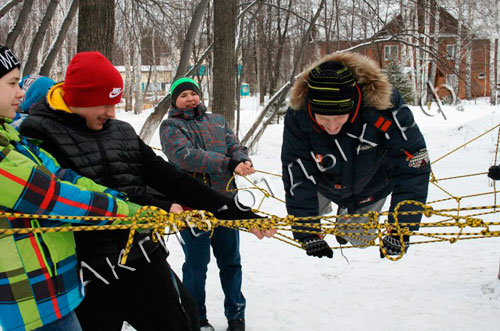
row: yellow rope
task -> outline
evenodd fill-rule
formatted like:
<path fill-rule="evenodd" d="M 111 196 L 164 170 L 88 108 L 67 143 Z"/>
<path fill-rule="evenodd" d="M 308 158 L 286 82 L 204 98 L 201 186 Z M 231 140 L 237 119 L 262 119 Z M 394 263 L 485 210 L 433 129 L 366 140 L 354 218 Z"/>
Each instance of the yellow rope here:
<path fill-rule="evenodd" d="M 449 177 L 437 179 L 433 179 L 437 182 L 438 181 L 443 181 L 447 180 L 463 178 L 482 175 L 486 175 L 489 173 L 487 172 L 480 172 L 482 173 L 477 173 L 464 175 Z"/>
<path fill-rule="evenodd" d="M 8 235 L 29 233 L 107 230 L 129 229 L 130 232 L 121 264 L 125 264 L 132 244 L 135 231 L 142 229 L 152 229 L 154 238 L 163 237 L 166 227 L 173 232 L 177 232 L 185 228 L 193 227 L 203 231 L 213 231 L 216 226 L 221 226 L 246 231 L 252 228 L 263 230 L 274 228 L 283 231 L 292 231 L 291 226 L 299 226 L 304 228 L 292 230 L 295 232 L 346 236 L 353 237 L 367 234 L 367 230 L 372 229 L 376 231 L 373 240 L 366 240 L 364 245 L 352 246 L 357 247 L 379 246 L 382 252 L 389 259 L 394 261 L 399 260 L 403 256 L 388 256 L 381 240 L 390 230 L 391 234 L 401 236 L 405 235 L 427 237 L 434 240 L 426 242 L 448 241 L 453 243 L 459 240 L 500 237 L 500 229 L 492 229 L 492 227 L 500 227 L 500 222 L 490 222 L 468 215 L 457 215 L 454 208 L 435 210 L 431 207 L 415 201 L 404 201 L 396 206 L 394 212 L 371 212 L 364 214 L 337 215 L 306 217 L 296 217 L 289 215 L 285 217 L 273 216 L 267 219 L 218 220 L 211 213 L 193 210 L 187 211 L 177 214 L 167 212 L 159 208 L 151 206 L 144 206 L 132 217 L 120 218 L 114 217 L 83 217 L 10 213 L 0 213 L 0 217 L 17 218 L 29 218 L 48 219 L 64 221 L 79 220 L 89 222 L 93 222 L 105 220 L 112 221 L 119 220 L 125 224 L 117 224 L 100 226 L 94 225 L 85 225 L 37 228 L 22 228 L 0 229 L 0 234 Z M 411 231 L 407 229 L 414 223 L 399 222 L 399 217 L 403 215 L 414 215 L 421 214 L 427 217 L 436 216 L 444 217 L 446 221 L 434 222 L 425 222 L 420 224 L 421 231 Z M 371 218 L 367 224 L 353 223 L 344 223 L 326 222 L 322 224 L 318 223 L 308 223 L 307 221 L 323 219 L 327 221 L 342 217 L 346 218 L 365 216 Z M 435 227 L 460 228 L 459 232 L 426 233 L 421 230 Z M 279 232 L 276 239 L 296 247 L 301 247 L 301 243 Z M 500 206 L 476 206 L 460 208 L 464 211 L 469 211 L 493 209 Z M 408 211 L 399 211 L 400 207 L 409 204 L 417 206 L 422 210 Z M 390 224 L 386 221 L 379 221 L 380 216 L 393 216 L 394 223 Z M 463 232 L 467 227 L 476 231 Z M 357 228 L 358 232 L 345 232 Z M 379 243 L 375 244 L 375 238 L 379 238 Z"/>
<path fill-rule="evenodd" d="M 476 137 L 463 144 L 449 152 L 438 158 L 432 161 L 433 164 L 435 164 L 439 161 L 450 155 L 455 152 L 461 149 L 467 145 L 477 140 L 485 135 L 490 132 L 497 128 L 500 128 L 500 124 L 497 125 Z"/>
<path fill-rule="evenodd" d="M 89 223 L 107 221 L 120 223 L 107 225 L 67 225 L 55 227 L 0 229 L 0 234 L 6 235 L 49 232 L 121 230 L 130 229 L 129 236 L 121 262 L 125 264 L 133 242 L 135 232 L 139 230 L 152 230 L 152 239 L 156 241 L 165 235 L 166 227 L 171 234 L 190 227 L 205 231 L 213 231 L 217 225 L 248 232 L 252 228 L 263 230 L 273 229 L 292 232 L 291 226 L 302 228 L 292 230 L 296 232 L 319 234 L 324 236 L 331 235 L 345 236 L 358 239 L 363 245 L 332 247 L 332 249 L 378 246 L 380 250 L 388 259 L 395 261 L 402 258 L 403 253 L 397 256 L 389 256 L 383 244 L 382 238 L 389 233 L 400 237 L 404 252 L 403 236 L 419 236 L 429 239 L 425 241 L 414 241 L 411 245 L 447 241 L 451 243 L 464 240 L 500 237 L 500 229 L 492 229 L 500 226 L 500 222 L 486 221 L 477 217 L 498 213 L 496 202 L 496 186 L 493 192 L 476 193 L 462 196 L 455 196 L 440 186 L 437 182 L 448 180 L 483 175 L 485 172 L 437 179 L 432 172 L 430 182 L 450 197 L 433 201 L 425 205 L 415 201 L 404 201 L 399 203 L 392 212 L 388 211 L 359 214 L 301 217 L 290 215 L 281 217 L 259 210 L 265 198 L 272 198 L 283 203 L 286 201 L 275 196 L 245 176 L 242 177 L 252 186 L 235 189 L 230 189 L 231 182 L 236 179 L 234 174 L 225 186 L 230 193 L 242 190 L 259 190 L 263 195 L 258 208 L 252 210 L 270 217 L 259 219 L 219 220 L 207 211 L 188 210 L 178 214 L 170 213 L 154 206 L 144 206 L 134 216 L 125 218 L 90 216 L 83 217 L 0 212 L 0 217 L 55 220 L 70 223 L 77 220 Z M 431 222 L 420 222 L 418 231 L 411 231 L 408 229 L 416 224 L 400 222 L 399 217 L 403 215 L 415 215 L 421 214 L 427 217 L 439 217 L 443 220 Z M 461 202 L 466 198 L 482 196 L 492 194 L 495 198 L 494 205 L 487 206 L 461 207 Z M 497 153 L 500 140 L 500 124 L 433 161 L 434 164 L 495 129 L 499 128 L 496 149 Z M 274 238 L 295 247 L 303 248 L 300 242 L 279 232 Z M 454 199 L 457 203 L 457 208 L 435 209 L 430 205 Z M 366 223 L 336 223 L 337 218 L 351 219 L 349 218 L 366 217 L 370 220 Z M 433 228 L 458 228 L 459 232 L 424 232 Z M 410 211 L 399 211 L 403 205 L 416 205 L 420 210 Z M 280 177 L 281 175 L 259 170 L 255 172 Z M 394 219 L 393 223 L 379 220 L 390 216 Z M 368 234 L 374 237 L 371 241 L 359 237 Z M 464 212 L 482 211 L 466 215 Z M 207 181 L 205 174 L 202 180 Z M 369 233 L 370 229 L 376 233 Z M 374 241 L 378 237 L 378 244 Z M 495 154 L 495 165 L 497 158 Z"/>

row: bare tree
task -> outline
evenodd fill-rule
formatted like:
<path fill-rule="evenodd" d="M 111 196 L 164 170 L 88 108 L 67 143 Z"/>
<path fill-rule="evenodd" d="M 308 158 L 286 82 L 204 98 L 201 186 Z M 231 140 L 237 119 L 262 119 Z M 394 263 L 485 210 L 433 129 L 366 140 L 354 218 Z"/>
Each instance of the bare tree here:
<path fill-rule="evenodd" d="M 256 18 L 259 11 L 263 4 L 262 1 L 256 0 L 250 4 L 244 9 L 241 12 L 238 16 L 240 21 L 236 48 L 236 53 L 240 52 L 241 56 L 241 74 L 237 78 L 237 84 L 236 91 L 237 95 L 236 102 L 236 129 L 235 127 L 236 136 L 239 136 L 240 124 L 240 106 L 241 100 L 240 95 L 240 91 L 245 75 L 245 68 L 248 61 L 251 39 L 252 25 Z M 245 13 L 251 9 L 255 4 L 258 4 L 256 11 L 252 15 L 249 19 L 246 30 L 247 35 L 246 39 L 246 43 L 242 40 L 244 33 Z"/>
<path fill-rule="evenodd" d="M 231 128 L 234 127 L 235 93 L 235 78 L 236 74 L 235 45 L 236 18 L 237 14 L 236 9 L 236 1 L 214 0 L 214 64 L 213 71 L 214 77 L 213 84 L 212 111 L 223 115 Z"/>
<path fill-rule="evenodd" d="M 179 77 L 183 75 L 187 72 L 188 65 L 194 38 L 203 18 L 204 11 L 208 4 L 209 0 L 201 0 L 198 4 L 194 13 L 193 14 L 189 29 L 186 35 L 181 54 L 181 59 L 175 76 Z M 140 136 L 145 142 L 149 142 L 151 139 L 153 134 L 170 107 L 170 95 L 167 95 L 155 108 L 154 112 L 147 118 L 140 132 Z M 187 55 L 188 59 L 184 59 Z"/>
<path fill-rule="evenodd" d="M 1 18 L 12 8 L 21 2 L 23 0 L 9 0 L 11 1 L 7 1 L 1 8 L 0 6 L 0 18 Z"/>
<path fill-rule="evenodd" d="M 260 12 L 257 17 L 256 46 L 256 59 L 257 79 L 257 83 L 259 94 L 259 103 L 261 106 L 264 102 L 264 99 L 267 88 L 267 80 L 265 68 L 266 58 L 265 54 L 266 46 L 264 27 L 265 23 L 265 17 L 264 13 Z"/>
<path fill-rule="evenodd" d="M 133 24 L 131 29 L 133 37 L 132 39 L 133 51 L 134 55 L 132 59 L 132 70 L 134 78 L 134 83 L 132 86 L 134 93 L 134 114 L 138 114 L 142 112 L 143 101 L 142 88 L 142 61 L 141 50 L 142 30 L 141 32 L 142 24 L 138 16 L 140 15 L 136 4 L 133 4 L 132 16 L 133 20 L 136 24 Z"/>
<path fill-rule="evenodd" d="M 123 26 L 123 56 L 125 71 L 124 93 L 125 105 L 125 111 L 131 111 L 133 102 L 132 101 L 132 94 L 134 83 L 134 77 L 131 72 L 132 54 L 131 50 L 132 38 L 132 34 L 131 27 L 132 23 L 130 18 L 131 12 L 131 0 L 124 0 L 124 6 L 122 12 Z"/>
<path fill-rule="evenodd" d="M 28 74 L 32 73 L 33 70 L 38 57 L 39 52 L 42 46 L 43 41 L 50 23 L 53 18 L 55 12 L 60 0 L 51 0 L 47 6 L 45 14 L 34 38 L 33 39 L 30 50 L 28 59 L 23 69 L 24 73 Z"/>
<path fill-rule="evenodd" d="M 440 20 L 440 9 L 437 0 L 433 0 L 431 3 L 431 15 L 433 15 L 432 37 L 430 39 L 430 47 L 434 49 L 438 49 L 438 47 L 440 28 L 439 24 Z M 437 61 L 430 61 L 430 65 L 429 76 L 428 80 L 433 84 L 435 84 L 437 71 Z M 427 97 L 428 99 L 432 96 L 432 92 L 428 91 Z"/>
<path fill-rule="evenodd" d="M 497 87 L 500 82 L 498 80 L 500 68 L 499 66 L 500 60 L 499 58 L 500 54 L 499 47 L 500 49 L 500 0 L 495 0 L 492 4 L 493 13 L 492 15 L 493 21 L 495 24 L 490 34 L 490 43 L 489 66 L 490 70 L 489 74 L 490 80 L 490 104 L 497 104 L 498 100 L 497 91 Z"/>
<path fill-rule="evenodd" d="M 61 26 L 58 34 L 51 46 L 50 46 L 48 54 L 40 70 L 40 75 L 48 76 L 54 64 L 58 54 L 61 48 L 68 31 L 75 16 L 78 9 L 79 0 L 73 0 L 70 6 Z"/>
<path fill-rule="evenodd" d="M 296 74 L 300 65 L 302 64 L 302 58 L 304 53 L 305 47 L 316 22 L 325 4 L 325 0 L 321 0 L 321 1 L 315 14 L 311 20 L 311 22 L 301 41 L 301 47 L 298 54 L 291 74 L 288 82 L 277 91 L 263 110 L 254 124 L 243 138 L 241 143 L 251 149 L 254 147 L 280 108 L 276 106 L 276 108 L 266 122 L 262 123 L 270 105 L 274 102 L 278 101 L 278 104 L 281 104 L 296 78 Z"/>
<path fill-rule="evenodd" d="M 286 44 L 285 42 L 287 38 L 288 28 L 290 20 L 291 8 L 293 4 L 293 0 L 289 0 L 288 3 L 287 9 L 285 12 L 285 16 L 283 25 L 282 26 L 281 11 L 279 7 L 275 19 L 277 26 L 276 32 L 277 36 L 276 47 L 276 55 L 272 57 L 274 63 L 274 67 L 271 73 L 270 78 L 270 82 L 269 91 L 271 95 L 276 91 L 278 82 L 282 67 L 281 65 L 284 48 Z M 278 6 L 280 6 L 280 1 L 278 1 Z"/>
<path fill-rule="evenodd" d="M 32 0 L 26 0 L 23 2 L 23 6 L 17 20 L 15 26 L 11 30 L 8 35 L 5 44 L 9 48 L 13 49 L 17 39 L 23 28 L 25 26 L 34 1 Z"/>

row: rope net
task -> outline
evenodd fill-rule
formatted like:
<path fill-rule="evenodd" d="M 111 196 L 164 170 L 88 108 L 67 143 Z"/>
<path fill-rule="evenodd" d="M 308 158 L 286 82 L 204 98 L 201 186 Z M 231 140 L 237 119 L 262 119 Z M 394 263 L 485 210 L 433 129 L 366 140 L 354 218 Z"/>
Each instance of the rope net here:
<path fill-rule="evenodd" d="M 285 234 L 292 231 L 292 225 L 301 229 L 294 228 L 294 232 L 312 233 L 322 236 L 332 235 L 354 239 L 362 244 L 346 246 L 341 245 L 330 247 L 334 249 L 359 248 L 378 246 L 383 255 L 390 260 L 396 261 L 402 258 L 405 250 L 404 243 L 399 256 L 388 255 L 381 239 L 389 233 L 401 237 L 412 236 L 411 245 L 441 242 L 455 243 L 461 240 L 500 237 L 500 222 L 488 220 L 485 216 L 498 213 L 500 207 L 496 200 L 496 185 L 493 180 L 493 191 L 475 193 L 459 196 L 453 194 L 443 187 L 442 182 L 478 176 L 486 176 L 486 172 L 439 178 L 432 171 L 430 181 L 438 191 L 443 193 L 446 197 L 423 204 L 415 201 L 403 201 L 396 206 L 393 212 L 386 211 L 380 212 L 373 211 L 363 214 L 328 215 L 309 217 L 297 217 L 289 215 L 283 217 L 261 210 L 263 204 L 266 199 L 273 199 L 282 203 L 286 201 L 276 196 L 247 177 L 241 176 L 249 185 L 235 189 L 229 189 L 236 177 L 236 173 L 227 183 L 226 190 L 233 192 L 248 190 L 254 190 L 262 195 L 257 207 L 251 210 L 268 218 L 227 220 L 218 219 L 211 213 L 206 211 L 190 210 L 175 214 L 153 206 L 144 206 L 132 217 L 103 217 L 89 216 L 85 217 L 29 214 L 6 212 L 0 212 L 0 217 L 55 220 L 65 222 L 76 220 L 85 221 L 87 225 L 73 225 L 67 222 L 64 226 L 52 227 L 0 229 L 0 234 L 5 235 L 48 232 L 126 230 L 130 231 L 122 261 L 124 265 L 133 243 L 135 231 L 152 231 L 152 239 L 156 241 L 167 234 L 173 234 L 188 228 L 214 232 L 215 227 L 222 226 L 248 232 L 252 228 L 262 230 L 279 229 L 274 239 L 298 248 L 303 248 L 300 242 Z M 468 141 L 433 161 L 432 166 L 498 128 L 495 155 L 496 163 L 500 138 L 500 123 L 494 127 Z M 493 205 L 464 206 L 464 200 L 493 195 Z M 400 222 L 399 216 L 420 214 L 424 216 L 417 230 L 409 230 L 416 224 Z M 338 223 L 338 218 L 348 219 L 367 216 L 368 223 Z M 435 208 L 441 203 L 451 201 L 456 203 L 456 208 Z M 411 205 L 419 209 L 414 211 L 398 211 L 403 205 Z M 281 175 L 256 169 L 257 173 L 281 178 Z M 111 225 L 91 225 L 92 222 L 108 221 Z M 320 219 L 322 223 L 308 223 Z M 389 215 L 395 222 L 388 223 Z"/>

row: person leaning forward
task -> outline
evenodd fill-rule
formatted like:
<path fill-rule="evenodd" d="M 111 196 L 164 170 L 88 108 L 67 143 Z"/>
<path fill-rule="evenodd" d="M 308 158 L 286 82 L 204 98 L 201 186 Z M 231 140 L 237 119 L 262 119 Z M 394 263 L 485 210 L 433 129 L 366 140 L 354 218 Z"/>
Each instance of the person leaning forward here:
<path fill-rule="evenodd" d="M 391 195 L 390 212 L 402 201 L 413 200 L 426 203 L 430 171 L 430 163 L 424 139 L 407 104 L 389 82 L 375 62 L 365 56 L 350 52 L 342 52 L 324 57 L 303 72 L 295 82 L 291 92 L 290 104 L 285 117 L 281 158 L 288 213 L 299 217 L 324 215 L 331 212 L 331 201 L 338 205 L 338 215 L 349 214 L 363 214 L 372 211 L 381 211 L 387 196 Z M 368 222 L 368 217 L 342 218 L 337 219 L 337 228 L 346 235 L 336 237 L 340 244 L 365 245 L 375 238 L 374 229 L 362 234 L 362 227 L 340 227 L 338 223 L 363 224 Z M 299 232 L 307 228 L 295 227 L 294 237 L 302 243 L 308 255 L 333 257 L 333 253 L 326 241 L 313 233 Z M 388 254 L 395 255 L 405 252 L 409 244 L 409 236 L 402 237 L 394 233 L 383 238 L 384 246 Z M 418 230 L 421 214 L 399 216 L 399 222 L 410 223 L 409 230 Z M 421 207 L 404 203 L 398 211 L 421 210 Z M 394 221 L 391 215 L 389 222 Z"/>
<path fill-rule="evenodd" d="M 197 180 L 180 172 L 159 156 L 139 138 L 130 124 L 115 119 L 115 105 L 120 101 L 123 90 L 123 81 L 118 71 L 103 55 L 97 52 L 83 52 L 75 55 L 67 68 L 65 80 L 51 88 L 46 99 L 34 106 L 29 117 L 21 125 L 20 130 L 24 135 L 43 140 L 42 146 L 53 153 L 60 163 L 92 178 L 99 183 L 105 183 L 113 188 L 127 193 L 131 201 L 158 206 L 170 212 L 182 212 L 180 204 L 212 212 L 221 219 L 240 219 L 259 218 L 255 213 L 241 211 L 232 200 L 212 190 Z M 119 330 L 125 320 L 138 330 L 158 330 L 168 325 L 170 330 L 196 330 L 198 326 L 196 305 L 166 261 L 167 253 L 161 245 L 152 241 L 148 233 L 137 234 L 126 267 L 114 267 L 127 238 L 128 232 L 115 231 L 103 233 L 76 234 L 78 257 L 110 283 L 105 285 L 93 272 L 84 273 L 92 280 L 87 287 L 87 297 L 76 311 L 84 330 Z M 273 231 L 263 233 L 253 230 L 258 237 L 273 236 Z M 102 309 L 106 314 L 94 314 Z"/>

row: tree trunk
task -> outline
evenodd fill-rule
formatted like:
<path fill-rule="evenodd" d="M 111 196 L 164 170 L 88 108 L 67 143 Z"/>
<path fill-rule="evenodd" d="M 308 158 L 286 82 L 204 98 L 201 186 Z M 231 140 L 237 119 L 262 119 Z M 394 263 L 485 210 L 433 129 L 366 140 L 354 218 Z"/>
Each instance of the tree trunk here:
<path fill-rule="evenodd" d="M 257 23 L 257 30 L 256 37 L 257 35 L 256 46 L 257 81 L 259 96 L 259 105 L 264 105 L 264 98 L 266 90 L 264 63 L 265 63 L 265 49 L 266 47 L 265 42 L 264 23 L 264 19 L 265 15 L 259 11 Z"/>
<path fill-rule="evenodd" d="M 193 41 L 197 31 L 201 23 L 205 9 L 210 1 L 208 0 L 201 0 L 197 6 L 193 15 L 184 43 L 178 68 L 175 77 L 183 76 L 187 71 L 190 56 L 193 45 Z M 165 98 L 156 106 L 154 111 L 147 118 L 140 132 L 140 137 L 148 144 L 154 133 L 158 127 L 161 121 L 169 109 L 171 100 L 170 94 L 167 94 Z M 204 56 L 200 57 L 199 62 L 201 62 L 208 53 L 206 51 Z M 211 49 L 212 45 L 207 48 Z"/>
<path fill-rule="evenodd" d="M 153 80 L 153 106 L 156 105 L 158 97 L 157 94 L 157 85 L 158 81 L 157 66 L 157 58 L 155 46 L 155 29 L 153 29 L 152 32 L 152 46 L 153 66 L 152 70 Z"/>
<path fill-rule="evenodd" d="M 495 15 L 494 13 L 495 29 L 495 39 L 489 46 L 493 48 L 493 52 L 489 52 L 493 58 L 490 62 L 490 66 L 493 66 L 492 75 L 490 73 L 490 84 L 493 88 L 492 90 L 490 86 L 490 98 L 491 104 L 496 105 L 498 104 L 498 99 L 497 92 L 500 85 L 500 0 L 495 0 L 494 7 Z M 492 94 L 494 100 L 492 100 Z"/>
<path fill-rule="evenodd" d="M 112 54 L 114 39 L 115 15 L 115 0 L 80 0 L 80 7 L 79 11 L 77 52 L 94 51 L 99 51 L 112 62 Z"/>
<path fill-rule="evenodd" d="M 187 32 L 185 38 L 177 71 L 174 79 L 184 75 L 187 71 L 191 53 L 193 48 L 194 42 L 195 37 L 200 25 L 203 18 L 203 14 L 208 4 L 209 0 L 202 0 L 198 5 L 193 15 L 193 17 Z"/>
<path fill-rule="evenodd" d="M 50 48 L 47 56 L 45 60 L 43 65 L 40 70 L 40 75 L 49 76 L 52 67 L 61 48 L 72 21 L 75 16 L 78 9 L 79 0 L 73 0 L 64 19 L 58 34 L 56 38 Z"/>
<path fill-rule="evenodd" d="M 23 0 L 11 0 L 6 3 L 1 7 L 0 8 L 0 19 L 12 8 L 22 1 Z"/>
<path fill-rule="evenodd" d="M 213 91 L 212 112 L 222 114 L 228 123 L 230 128 L 234 128 L 235 92 L 236 62 L 234 50 L 235 46 L 236 16 L 237 16 L 236 5 L 236 1 L 214 0 L 214 63 L 213 72 L 214 76 L 213 83 Z"/>
<path fill-rule="evenodd" d="M 53 17 L 60 0 L 51 0 L 48 5 L 45 14 L 34 38 L 31 46 L 28 59 L 23 69 L 23 74 L 30 74 L 32 73 L 38 57 L 38 55 L 43 43 L 43 40 L 45 36 L 50 23 Z"/>
<path fill-rule="evenodd" d="M 133 62 L 134 84 L 135 82 L 134 89 L 134 114 L 140 114 L 142 111 L 143 102 L 142 87 L 142 68 L 141 45 L 140 37 L 139 36 L 138 40 L 134 40 L 134 57 Z M 140 36 L 140 32 L 136 31 L 135 35 Z"/>
<path fill-rule="evenodd" d="M 13 49 L 17 39 L 22 30 L 27 24 L 28 19 L 34 0 L 25 0 L 22 8 L 15 25 L 8 34 L 7 39 L 5 45 L 11 49 Z"/>
<path fill-rule="evenodd" d="M 458 99 L 460 95 L 460 86 L 459 82 L 460 72 L 460 68 L 462 60 L 463 38 L 463 32 L 464 18 L 463 14 L 464 8 L 464 1 L 460 0 L 456 2 L 459 7 L 458 10 L 457 27 L 456 46 L 454 62 L 454 72 L 455 76 L 454 77 L 452 86 Z"/>
<path fill-rule="evenodd" d="M 432 37 L 430 45 L 431 49 L 429 50 L 435 54 L 438 54 L 439 40 L 438 41 L 440 31 L 439 27 L 440 15 L 439 6 L 436 0 L 432 1 L 432 9 L 433 7 L 432 14 L 434 15 Z M 437 61 L 435 60 L 430 62 L 430 67 L 429 80 L 435 87 L 436 81 L 437 65 Z M 432 98 L 432 93 L 430 90 L 427 97 L 428 101 Z"/>
<path fill-rule="evenodd" d="M 123 95 L 125 102 L 125 111 L 127 112 L 132 110 L 132 85 L 132 80 L 131 68 L 132 56 L 131 47 L 132 41 L 132 36 L 130 24 L 131 20 L 130 18 L 131 14 L 131 0 L 124 0 L 123 6 L 122 17 L 124 18 L 124 22 L 122 23 L 124 31 L 123 36 L 123 52 L 125 72 L 124 91 Z"/>
<path fill-rule="evenodd" d="M 495 39 L 493 35 L 490 38 L 490 42 L 489 63 L 489 74 L 490 96 L 490 101 L 491 105 L 495 105 L 496 103 L 496 99 L 495 101 L 496 96 L 495 75 L 495 62 L 496 64 L 495 57 Z"/>
<path fill-rule="evenodd" d="M 289 0 L 288 8 L 286 12 L 286 16 L 284 25 L 282 33 L 280 33 L 281 28 L 278 29 L 278 39 L 277 52 L 276 56 L 274 60 L 274 69 L 272 74 L 270 78 L 270 85 L 269 90 L 271 94 L 274 94 L 276 91 L 282 67 L 281 62 L 284 47 L 288 31 L 292 1 L 293 0 Z M 279 18 L 278 23 L 279 24 L 281 20 Z M 327 39 L 326 43 L 329 44 L 328 39 Z"/>
<path fill-rule="evenodd" d="M 420 34 L 418 21 L 419 11 L 419 7 L 418 3 L 415 3 L 414 7 L 413 28 L 416 33 L 416 37 L 413 38 L 413 44 L 418 46 L 414 50 L 415 54 L 414 56 L 415 60 L 414 65 L 415 71 L 414 80 L 415 78 L 416 94 L 417 100 L 420 100 L 421 96 L 422 89 L 427 89 L 427 85 L 425 84 L 422 85 L 421 72 L 420 48 L 420 37 L 419 39 Z"/>
<path fill-rule="evenodd" d="M 245 46 L 242 40 L 243 39 L 244 23 L 244 13 L 250 9 L 254 3 L 247 6 L 239 15 L 240 25 L 238 41 L 237 43 L 235 56 L 237 57 L 240 47 L 241 49 L 241 75 L 237 77 L 236 98 L 236 126 L 235 133 L 237 137 L 239 137 L 240 123 L 240 107 L 241 99 L 240 92 L 241 86 L 245 76 L 245 66 L 248 62 L 250 45 L 251 41 L 251 28 L 253 24 L 262 5 L 262 1 L 258 3 L 258 7 L 255 12 L 248 21 L 247 28 L 247 33 L 246 44 Z"/>

